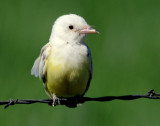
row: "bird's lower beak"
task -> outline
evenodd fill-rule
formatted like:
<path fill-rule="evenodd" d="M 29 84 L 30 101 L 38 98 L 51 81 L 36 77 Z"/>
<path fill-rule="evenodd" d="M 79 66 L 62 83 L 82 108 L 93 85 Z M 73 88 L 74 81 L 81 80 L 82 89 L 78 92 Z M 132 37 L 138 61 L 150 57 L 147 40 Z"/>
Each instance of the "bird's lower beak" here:
<path fill-rule="evenodd" d="M 85 34 L 91 34 L 100 33 L 94 29 L 90 28 L 83 28 L 85 29 L 81 29 L 80 32 L 80 33 Z"/>

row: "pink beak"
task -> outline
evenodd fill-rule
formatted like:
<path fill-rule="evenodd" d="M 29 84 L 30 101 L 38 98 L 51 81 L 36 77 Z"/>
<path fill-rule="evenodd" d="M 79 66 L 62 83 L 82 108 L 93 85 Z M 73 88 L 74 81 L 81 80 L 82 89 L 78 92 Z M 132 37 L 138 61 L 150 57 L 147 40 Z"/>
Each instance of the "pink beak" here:
<path fill-rule="evenodd" d="M 88 28 L 81 29 L 80 32 L 80 33 L 85 34 L 89 34 L 100 33 L 94 29 L 90 28 L 86 27 Z"/>

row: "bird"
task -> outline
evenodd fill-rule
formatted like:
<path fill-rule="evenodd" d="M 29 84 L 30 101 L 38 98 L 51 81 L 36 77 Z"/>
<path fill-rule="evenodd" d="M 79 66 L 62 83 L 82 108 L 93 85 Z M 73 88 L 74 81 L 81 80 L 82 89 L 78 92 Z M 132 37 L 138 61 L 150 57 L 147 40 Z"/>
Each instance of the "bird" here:
<path fill-rule="evenodd" d="M 74 14 L 67 14 L 61 16 L 57 18 L 53 25 L 52 30 L 49 41 L 47 44 L 42 47 L 39 57 L 36 59 L 31 70 L 31 75 L 35 75 L 33 76 L 38 77 L 43 81 L 44 88 L 48 96 L 53 99 L 53 106 L 57 106 L 57 100 L 59 104 L 59 98 L 63 98 L 82 97 L 87 91 L 89 87 L 92 77 L 93 71 L 93 67 L 90 49 L 84 41 L 85 37 L 89 34 L 100 33 L 94 29 L 89 25 L 87 23 L 84 18 L 78 15 Z"/>

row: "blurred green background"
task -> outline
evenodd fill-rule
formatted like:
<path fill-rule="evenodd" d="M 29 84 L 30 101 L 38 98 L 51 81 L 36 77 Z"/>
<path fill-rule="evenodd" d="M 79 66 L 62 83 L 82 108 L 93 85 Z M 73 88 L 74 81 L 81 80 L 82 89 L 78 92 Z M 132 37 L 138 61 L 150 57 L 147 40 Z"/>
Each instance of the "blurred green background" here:
<path fill-rule="evenodd" d="M 70 0 L 66 1 L 56 0 L 0 0 L 0 100 L 17 99 L 35 99 L 48 98 L 44 91 L 42 83 L 36 78 L 30 75 L 30 71 L 34 61 L 39 54 L 41 47 L 48 42 L 53 22 L 60 16 L 69 13 L 74 13 L 82 16 L 92 26 L 97 29 L 100 33 L 99 35 L 89 35 L 86 40 L 86 42 L 91 49 L 94 66 L 94 72 L 92 82 L 86 96 L 94 97 L 114 95 L 143 94 L 151 89 L 155 89 L 156 93 L 160 91 L 160 0 L 80 0 Z M 21 105 L 12 106 L 5 110 L 4 110 L 2 105 L 0 108 L 0 125 L 7 126 L 45 126 L 64 126 L 70 126 L 160 126 L 160 119 L 159 115 L 160 111 L 160 101 L 156 100 L 140 99 L 141 100 L 127 101 L 114 101 L 101 103 L 95 102 L 88 102 L 77 108 L 71 109 L 64 106 L 51 107 L 45 104 Z"/>

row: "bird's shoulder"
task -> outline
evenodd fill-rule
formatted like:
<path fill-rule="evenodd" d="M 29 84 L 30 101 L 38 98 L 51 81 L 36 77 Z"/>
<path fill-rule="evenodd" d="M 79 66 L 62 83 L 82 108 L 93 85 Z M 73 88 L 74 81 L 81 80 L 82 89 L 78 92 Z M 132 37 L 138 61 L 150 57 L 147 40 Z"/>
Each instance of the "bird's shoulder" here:
<path fill-rule="evenodd" d="M 44 54 L 49 53 L 50 49 L 51 51 L 52 45 L 48 42 L 47 44 L 43 46 L 40 53 L 40 57 L 44 56 Z"/>

